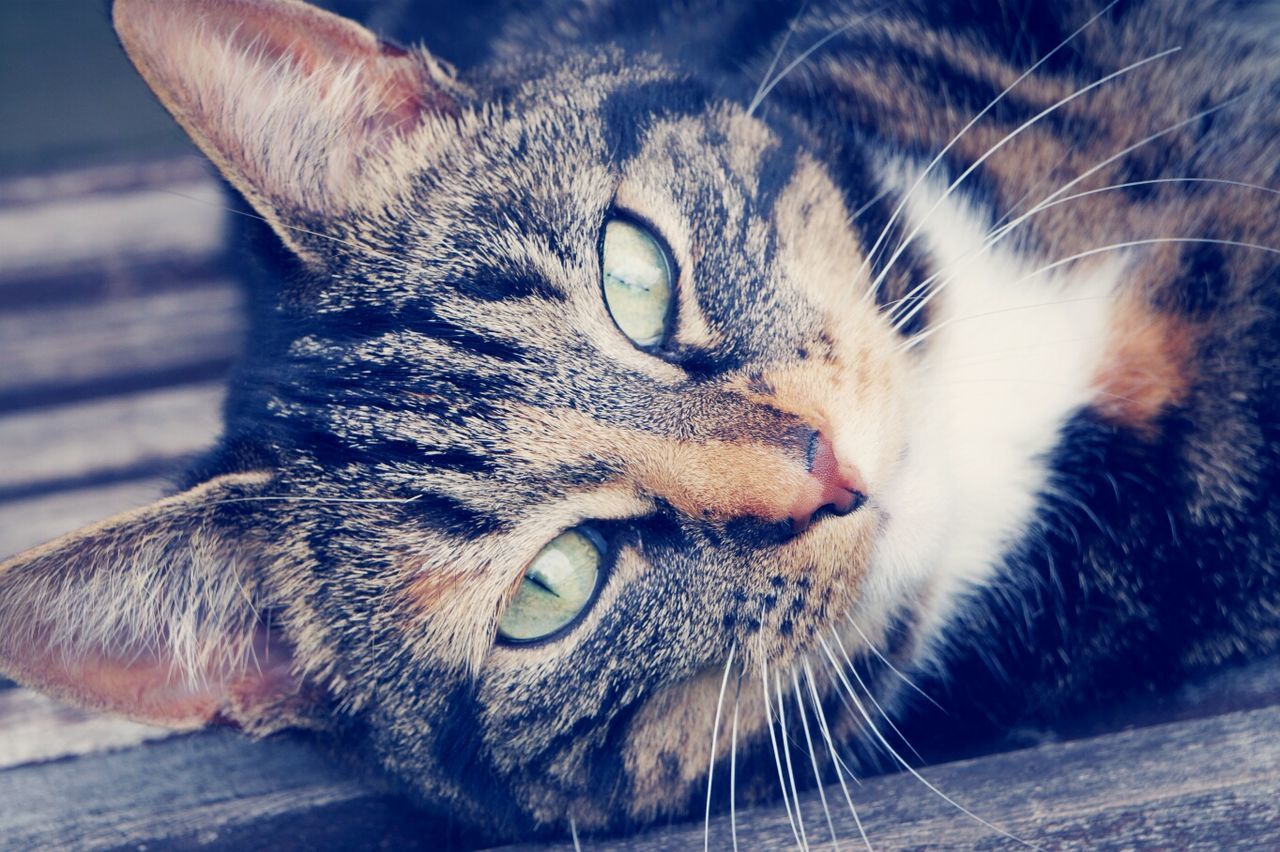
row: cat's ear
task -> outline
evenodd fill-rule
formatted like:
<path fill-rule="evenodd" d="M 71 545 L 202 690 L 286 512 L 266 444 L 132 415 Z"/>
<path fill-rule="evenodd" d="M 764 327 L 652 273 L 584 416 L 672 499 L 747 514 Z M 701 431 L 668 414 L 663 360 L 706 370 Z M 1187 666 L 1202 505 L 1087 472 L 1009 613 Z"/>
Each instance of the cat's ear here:
<path fill-rule="evenodd" d="M 307 225 L 355 207 L 378 203 L 379 195 L 398 190 L 413 159 L 403 144 L 425 124 L 457 113 L 456 95 L 462 91 L 447 69 L 422 50 L 406 50 L 383 41 L 356 23 L 295 0 L 114 0 L 113 21 L 125 51 L 163 104 L 224 174 L 296 249 L 300 247 L 284 225 L 300 222 Z"/>
<path fill-rule="evenodd" d="M 0 673 L 73 704 L 181 729 L 226 722 L 258 734 L 309 723 L 315 695 L 295 674 L 290 648 L 264 616 L 260 577 L 263 558 L 234 515 L 270 478 L 265 474 L 227 475 L 139 510 L 123 514 L 20 555 L 0 566 Z"/>

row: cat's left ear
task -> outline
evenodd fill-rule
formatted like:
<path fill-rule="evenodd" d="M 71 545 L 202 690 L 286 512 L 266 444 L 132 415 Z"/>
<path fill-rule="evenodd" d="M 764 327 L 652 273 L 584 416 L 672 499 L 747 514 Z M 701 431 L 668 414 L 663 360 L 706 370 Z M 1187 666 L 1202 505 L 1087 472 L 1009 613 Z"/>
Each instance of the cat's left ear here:
<path fill-rule="evenodd" d="M 225 722 L 259 734 L 287 727 L 316 727 L 320 694 L 299 676 L 292 649 L 272 619 L 263 573 L 271 569 L 253 505 L 270 477 L 263 473 L 223 475 L 185 492 L 110 519 L 14 557 L 0 566 L 0 673 L 78 706 L 181 729 Z"/>
<path fill-rule="evenodd" d="M 296 0 L 114 0 L 114 25 L 128 56 L 167 109 L 238 190 L 269 220 L 289 245 L 307 254 L 289 226 L 306 228 L 352 209 L 386 203 L 417 165 L 407 140 L 419 132 L 437 130 L 458 112 L 457 98 L 464 91 L 446 67 L 421 50 L 408 50 L 386 43 L 358 24 Z"/>

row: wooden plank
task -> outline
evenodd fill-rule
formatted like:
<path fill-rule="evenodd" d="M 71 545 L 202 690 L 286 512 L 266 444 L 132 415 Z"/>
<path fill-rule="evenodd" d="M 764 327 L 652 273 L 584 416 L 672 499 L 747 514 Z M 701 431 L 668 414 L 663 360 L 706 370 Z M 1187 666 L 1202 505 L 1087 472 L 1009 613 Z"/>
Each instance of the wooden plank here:
<path fill-rule="evenodd" d="M 193 736 L 173 738 L 123 752 L 0 772 L 0 834 L 5 848 L 100 849 L 160 844 L 177 846 L 234 849 L 275 848 L 379 848 L 385 840 L 412 848 L 422 837 L 422 819 L 378 787 L 361 781 L 321 751 L 293 738 L 254 743 L 225 732 L 209 732 Z"/>
<path fill-rule="evenodd" d="M 90 195 L 107 195 L 157 187 L 212 180 L 212 168 L 202 156 L 181 156 L 154 160 L 124 162 L 14 176 L 0 182 L 0 208 L 22 208 L 49 202 L 83 198 Z"/>
<path fill-rule="evenodd" d="M 220 430 L 220 407 L 225 389 L 220 383 L 166 389 L 109 399 L 9 414 L 0 421 L 0 498 L 56 485 L 61 481 L 75 482 L 100 478 L 113 472 L 144 469 L 151 475 L 157 466 L 171 468 L 173 463 L 211 446 Z"/>
<path fill-rule="evenodd" d="M 222 254 L 225 197 L 213 179 L 205 177 L 152 186 L 143 185 L 127 191 L 63 197 L 0 208 L 0 232 L 6 236 L 0 244 L 0 285 L 52 269 L 66 270 L 107 264 L 142 263 L 160 257 L 206 258 Z"/>
<path fill-rule="evenodd" d="M 244 323 L 242 290 L 230 279 L 189 282 L 178 291 L 152 293 L 112 299 L 77 300 L 74 304 L 0 312 L 0 410 L 111 393 L 145 384 L 173 383 L 185 379 L 224 375 L 240 349 Z"/>
<path fill-rule="evenodd" d="M 0 183 L 0 301 L 9 309 L 21 304 L 45 304 L 103 296 L 119 296 L 181 287 L 190 279 L 220 274 L 225 268 L 226 196 L 206 165 L 196 157 L 156 163 L 137 163 L 24 177 Z"/>
<path fill-rule="evenodd" d="M 147 741 L 174 736 L 169 730 L 85 712 L 65 705 L 26 689 L 7 689 L 0 692 L 0 769 L 73 756 L 131 747 Z"/>
<path fill-rule="evenodd" d="M 930 768 L 923 773 L 931 784 L 988 822 L 1041 849 L 1223 848 L 1280 848 L 1280 707 L 1270 707 L 1038 747 Z M 867 780 L 850 792 L 871 843 L 876 849 L 1026 848 L 951 805 L 908 773 Z M 745 849 L 794 849 L 795 839 L 785 811 L 773 808 L 741 811 L 736 820 L 739 845 Z M 582 839 L 591 850 L 660 850 L 701 848 L 705 831 L 701 822 L 618 840 Z M 815 845 L 830 842 L 824 812 L 816 790 L 800 795 L 800 810 L 809 838 Z M 826 791 L 837 836 L 850 847 L 860 843 L 858 830 L 837 786 Z M 728 815 L 718 815 L 711 822 L 712 849 L 732 848 L 732 832 Z M 573 849 L 568 843 L 551 846 L 520 845 L 511 849 Z"/>
<path fill-rule="evenodd" d="M 15 848 L 95 848 L 156 843 L 219 849 L 260 848 L 279 842 L 284 830 L 292 847 L 388 848 L 442 848 L 442 829 L 298 739 L 278 739 L 255 744 L 220 732 L 165 740 L 119 753 L 0 772 L 0 836 Z M 1266 708 L 1029 749 L 931 768 L 925 773 L 931 782 L 989 821 L 1042 848 L 1118 849 L 1155 845 L 1168 849 L 1233 845 L 1273 849 L 1280 839 L 1280 708 Z M 1018 848 L 1016 844 L 955 809 L 907 774 L 866 780 L 854 789 L 855 803 L 876 849 Z M 790 848 L 795 844 L 784 810 L 775 807 L 741 811 L 737 816 L 739 843 L 743 849 Z M 701 821 L 620 840 L 586 839 L 589 850 L 693 849 L 702 845 Z M 826 822 L 815 790 L 801 795 L 801 813 L 816 843 Z M 832 812 L 838 835 L 852 846 L 859 836 L 846 807 Z M 712 820 L 714 849 L 730 848 L 728 817 Z"/>
<path fill-rule="evenodd" d="M 163 495 L 169 483 L 163 476 L 145 479 L 130 480 L 97 487 L 58 492 L 35 498 L 0 504 L 0 560 L 24 550 L 120 512 L 143 505 Z"/>

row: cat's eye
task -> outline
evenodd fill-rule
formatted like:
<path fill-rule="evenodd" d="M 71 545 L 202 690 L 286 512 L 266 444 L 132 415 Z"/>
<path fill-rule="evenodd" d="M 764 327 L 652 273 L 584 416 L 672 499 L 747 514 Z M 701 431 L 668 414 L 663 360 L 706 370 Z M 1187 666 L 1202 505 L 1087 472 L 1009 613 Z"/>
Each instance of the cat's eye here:
<path fill-rule="evenodd" d="M 599 581 L 604 551 L 604 542 L 595 532 L 585 527 L 577 527 L 563 532 L 546 545 L 527 568 L 521 584 L 498 625 L 498 633 L 501 638 L 512 643 L 531 642 L 547 638 L 573 623 L 592 601 Z"/>
<path fill-rule="evenodd" d="M 602 252 L 603 288 L 606 304 L 618 328 L 637 346 L 644 348 L 660 345 L 666 337 L 671 312 L 673 292 L 672 267 L 666 252 L 652 233 L 640 225 L 624 219 L 612 219 L 605 224 Z"/>

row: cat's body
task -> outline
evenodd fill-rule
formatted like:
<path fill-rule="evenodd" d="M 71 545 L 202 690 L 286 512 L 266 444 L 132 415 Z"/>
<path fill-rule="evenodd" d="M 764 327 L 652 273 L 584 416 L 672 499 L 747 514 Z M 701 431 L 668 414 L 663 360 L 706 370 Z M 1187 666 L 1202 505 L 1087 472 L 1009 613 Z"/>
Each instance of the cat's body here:
<path fill-rule="evenodd" d="M 466 50 L 460 74 L 293 4 L 247 0 L 118 1 L 116 26 L 142 75 L 286 244 L 269 248 L 251 349 L 232 386 L 226 439 L 173 501 L 19 557 L 0 578 L 0 661 L 23 679 L 84 702 L 187 726 L 225 717 L 257 732 L 298 724 L 329 729 L 395 774 L 426 805 L 491 838 L 578 827 L 615 830 L 690 810 L 705 794 L 709 764 L 737 755 L 738 803 L 777 796 L 777 714 L 812 719 L 825 782 L 839 780 L 827 753 L 880 742 L 879 702 L 909 739 L 1059 718 L 1118 695 L 1280 647 L 1280 433 L 1271 377 L 1280 358 L 1280 50 L 1266 6 L 1160 2 L 1022 10 L 963 3 L 647 4 L 550 4 L 504 15 L 503 35 Z M 585 529 L 602 565 L 579 616 L 534 642 L 510 638 L 527 568 L 560 533 Z M 608 224 L 619 220 L 657 240 L 674 293 L 655 343 L 637 339 L 609 297 Z M 143 605 L 121 591 L 154 586 L 167 591 Z M 431 40 L 430 25 L 406 21 L 398 34 Z M 947 708 L 940 720 L 908 679 Z M 258 668 L 271 646 L 291 654 Z"/>

